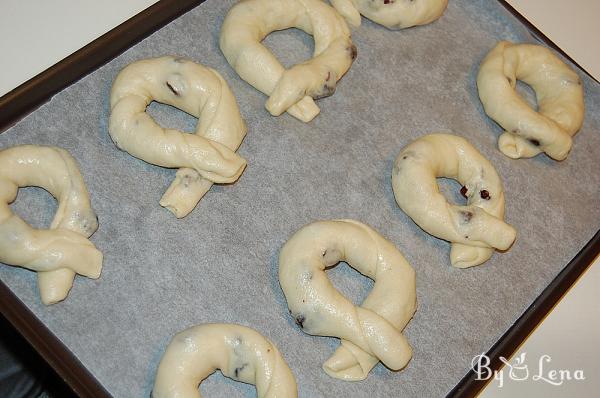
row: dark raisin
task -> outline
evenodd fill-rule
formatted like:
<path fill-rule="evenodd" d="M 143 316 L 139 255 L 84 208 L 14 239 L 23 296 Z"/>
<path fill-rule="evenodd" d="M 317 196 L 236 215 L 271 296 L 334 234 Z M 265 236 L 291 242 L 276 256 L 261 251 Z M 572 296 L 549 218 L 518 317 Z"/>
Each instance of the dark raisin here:
<path fill-rule="evenodd" d="M 489 200 L 492 198 L 487 190 L 481 190 L 480 193 L 480 197 L 485 200 Z"/>
<path fill-rule="evenodd" d="M 357 48 L 354 44 L 350 44 L 352 45 L 346 49 L 350 52 L 350 56 L 352 60 L 355 60 L 357 57 Z"/>
<path fill-rule="evenodd" d="M 240 367 L 235 368 L 234 373 L 235 377 L 238 378 L 239 378 L 239 373 L 243 371 L 243 369 L 249 364 L 245 363 Z"/>
<path fill-rule="evenodd" d="M 474 214 L 472 212 L 468 211 L 461 211 L 460 213 L 462 217 L 462 223 L 464 223 L 465 224 L 470 222 Z"/>
<path fill-rule="evenodd" d="M 535 146 L 540 146 L 540 141 L 536 139 L 528 139 L 529 142 Z"/>
<path fill-rule="evenodd" d="M 303 315 L 299 315 L 295 317 L 295 323 L 301 328 L 303 328 L 303 324 L 305 321 L 306 320 L 304 316 Z"/>
<path fill-rule="evenodd" d="M 335 83 L 331 82 L 333 83 L 327 83 L 323 85 L 320 91 L 313 95 L 314 100 L 315 99 L 319 99 L 327 97 L 333 95 L 336 89 L 335 84 Z"/>
<path fill-rule="evenodd" d="M 465 186 L 462 186 L 461 190 L 460 188 L 460 193 L 463 197 L 468 198 L 467 194 L 468 190 L 469 189 Z"/>
<path fill-rule="evenodd" d="M 168 82 L 166 82 L 167 87 L 177 96 L 179 96 L 180 95 L 174 87 Z"/>

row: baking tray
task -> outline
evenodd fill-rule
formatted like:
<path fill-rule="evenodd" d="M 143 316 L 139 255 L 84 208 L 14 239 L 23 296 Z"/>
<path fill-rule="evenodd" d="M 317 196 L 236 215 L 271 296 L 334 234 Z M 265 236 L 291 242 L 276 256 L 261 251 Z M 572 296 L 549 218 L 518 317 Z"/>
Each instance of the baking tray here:
<path fill-rule="evenodd" d="M 567 162 L 557 163 L 541 157 L 513 162 L 497 152 L 495 142 L 500 129 L 483 114 L 473 85 L 478 63 L 497 39 L 533 41 L 526 28 L 495 1 L 454 1 L 438 23 L 401 32 L 391 32 L 365 20 L 352 36 L 359 49 L 359 58 L 333 97 L 320 101 L 323 113 L 308 126 L 289 117 L 271 118 L 262 107 L 266 98 L 238 78 L 221 56 L 217 44 L 220 22 L 232 1 L 209 1 L 176 20 L 61 93 L 0 136 L 0 144 L 31 142 L 60 145 L 70 150 L 80 162 L 102 225 L 92 240 L 105 252 L 105 271 L 98 282 L 78 278 L 68 301 L 48 308 L 40 305 L 33 273 L 11 267 L 0 268 L 2 311 L 82 396 L 133 396 L 148 395 L 158 359 L 172 334 L 192 324 L 209 321 L 234 321 L 255 327 L 277 343 L 298 378 L 301 396 L 351 395 L 414 396 L 473 395 L 481 386 L 468 372 L 471 356 L 487 350 L 495 357 L 511 352 L 598 252 L 598 211 L 593 205 L 598 189 L 598 110 L 599 85 L 583 75 L 587 105 L 586 121 Z M 336 344 L 335 340 L 304 335 L 291 322 L 275 276 L 278 249 L 292 232 L 314 219 L 350 216 L 373 225 L 400 248 L 417 271 L 419 310 L 406 331 L 416 355 L 405 371 L 395 374 L 379 366 L 365 382 L 345 383 L 327 378 L 319 366 Z M 115 149 L 107 135 L 108 93 L 117 70 L 132 60 L 167 53 L 185 55 L 218 69 L 232 86 L 250 131 L 239 152 L 249 160 L 249 167 L 239 182 L 231 186 L 213 188 L 188 218 L 177 221 L 156 203 L 174 173 L 144 164 Z M 442 129 L 466 136 L 497 166 L 507 188 L 507 219 L 520 231 L 516 246 L 506 254 L 498 254 L 486 265 L 465 272 L 448 267 L 448 244 L 425 235 L 394 204 L 389 179 L 392 161 L 401 147 L 420 134 Z M 311 53 L 311 40 L 288 30 L 266 39 L 286 63 L 299 60 L 293 51 L 306 58 Z M 15 206 L 17 211 L 38 205 L 26 218 L 39 225 L 52 219 L 53 201 L 36 190 L 24 190 Z M 342 266 L 331 273 L 340 290 L 363 298 L 370 286 Z M 253 394 L 253 389 L 213 376 L 202 385 L 203 392 Z M 163 107 L 150 107 L 159 120 L 192 129 L 195 121 Z M 253 282 L 264 296 L 258 304 L 240 301 L 242 292 Z M 436 43 L 442 38 L 460 47 L 461 54 L 451 49 L 416 48 L 414 42 Z M 111 181 L 125 181 L 129 186 L 120 193 L 108 194 Z M 3 96 L 0 125 L 16 119 L 17 111 L 6 117 Z M 392 67 L 399 72 L 391 82 L 383 78 Z M 178 253 L 194 253 L 194 263 L 179 258 Z M 225 305 L 218 317 L 214 313 L 214 302 Z M 136 229 L 129 239 L 125 236 L 133 221 Z M 97 48 L 110 53 L 110 40 Z M 429 97 L 416 95 L 422 89 L 431 90 Z M 210 275 L 199 278 L 193 267 Z M 212 288 L 213 298 L 199 287 Z M 227 281 L 227 275 L 238 275 L 237 281 Z M 164 242 L 182 241 L 182 247 Z M 464 36 L 468 29 L 478 37 Z M 169 10 L 167 1 L 158 3 Z M 158 225 L 168 230 L 151 230 Z"/>

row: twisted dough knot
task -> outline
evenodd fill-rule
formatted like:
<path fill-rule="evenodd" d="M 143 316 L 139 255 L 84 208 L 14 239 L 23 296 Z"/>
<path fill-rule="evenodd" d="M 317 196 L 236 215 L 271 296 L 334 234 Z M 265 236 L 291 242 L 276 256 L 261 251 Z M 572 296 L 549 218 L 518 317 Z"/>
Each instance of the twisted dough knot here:
<path fill-rule="evenodd" d="M 88 239 L 98 228 L 98 220 L 90 204 L 89 196 L 75 160 L 70 154 L 61 148 L 27 145 L 8 148 L 0 151 L 0 261 L 4 263 L 24 267 L 38 272 L 38 283 L 42 302 L 47 305 L 56 303 L 66 298 L 71 288 L 76 273 L 95 279 L 100 276 L 102 265 L 102 255 Z M 42 187 L 58 200 L 58 208 L 49 230 L 34 229 L 13 212 L 9 206 L 16 198 L 18 189 L 27 186 Z"/>
<path fill-rule="evenodd" d="M 572 138 L 582 126 L 584 115 L 583 85 L 578 75 L 551 51 L 543 46 L 530 44 L 514 44 L 502 40 L 490 52 L 481 63 L 477 78 L 478 93 L 486 113 L 500 125 L 505 131 L 498 140 L 499 149 L 507 156 L 513 158 L 532 157 L 544 152 L 554 160 L 562 160 L 566 158 L 572 146 Z M 538 110 L 535 110 L 514 90 L 518 79 L 531 86 L 536 93 Z"/>
<path fill-rule="evenodd" d="M 227 377 L 243 382 L 256 385 L 258 398 L 297 398 L 297 388 L 294 376 L 278 350 L 270 341 L 251 328 L 233 324 L 204 324 L 187 329 L 175 335 L 169 344 L 159 364 L 152 394 L 152 398 L 200 398 L 198 384 L 218 368 Z"/>
<path fill-rule="evenodd" d="M 234 5 L 228 13 L 222 25 L 220 37 L 220 47 L 227 60 L 241 78 L 265 94 L 270 96 L 265 107 L 274 117 L 286 112 L 306 123 L 312 120 L 320 111 L 313 100 L 334 94 L 337 82 L 347 71 L 356 57 L 356 48 L 352 43 L 349 29 L 342 17 L 331 7 L 319 0 L 243 0 Z M 314 37 L 315 47 L 312 59 L 286 70 L 276 58 L 261 42 L 271 32 L 294 27 L 300 29 Z"/>
<path fill-rule="evenodd" d="M 424 136 L 416 140 L 404 148 L 395 160 L 392 175 L 392 185 L 396 201 L 400 207 L 414 222 L 431 235 L 452 242 L 450 255 L 452 266 L 462 268 L 478 265 L 488 260 L 496 249 L 505 250 L 511 246 L 516 236 L 515 229 L 503 221 L 505 204 L 502 183 L 493 166 L 469 143 L 464 139 L 455 135 L 437 133 Z M 467 199 L 467 206 L 450 205 L 439 191 L 436 180 L 439 177 L 453 178 L 463 185 L 461 192 Z"/>
<path fill-rule="evenodd" d="M 116 78 L 111 91 L 111 112 L 108 131 L 116 145 L 121 149 L 142 160 L 162 167 L 179 168 L 175 179 L 162 197 L 160 203 L 179 218 L 188 215 L 214 183 L 230 183 L 237 180 L 246 166 L 246 161 L 235 153 L 246 133 L 246 127 L 234 97 L 227 84 L 217 72 L 187 59 L 168 56 L 137 61 L 124 68 Z M 169 104 L 199 118 L 195 134 L 188 134 L 172 129 L 162 129 L 145 111 L 151 101 Z"/>
<path fill-rule="evenodd" d="M 380 361 L 393 370 L 398 370 L 406 366 L 412 355 L 412 349 L 402 332 L 416 310 L 415 272 L 394 245 L 368 226 L 353 220 L 316 221 L 300 229 L 289 239 L 281 250 L 279 262 L 279 280 L 287 301 L 290 312 L 304 332 L 312 335 L 327 336 L 336 336 L 342 339 L 340 347 L 325 363 L 323 367 L 326 373 L 333 377 L 348 380 L 361 380 L 367 377 L 370 370 Z M 325 269 L 341 261 L 345 261 L 361 273 L 375 281 L 374 287 L 361 306 L 355 306 L 335 289 L 327 277 Z"/>
<path fill-rule="evenodd" d="M 352 25 L 358 27 L 361 23 L 361 14 L 367 18 L 390 29 L 394 30 L 407 28 L 418 25 L 422 25 L 430 23 L 439 18 L 443 13 L 447 6 L 448 0 L 330 0 L 334 8 Z"/>

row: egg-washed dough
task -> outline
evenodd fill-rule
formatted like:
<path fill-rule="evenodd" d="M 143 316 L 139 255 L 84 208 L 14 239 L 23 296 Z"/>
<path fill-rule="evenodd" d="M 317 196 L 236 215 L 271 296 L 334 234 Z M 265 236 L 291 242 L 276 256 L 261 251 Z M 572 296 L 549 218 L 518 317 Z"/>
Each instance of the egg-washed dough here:
<path fill-rule="evenodd" d="M 350 37 L 350 31 L 345 21 L 333 8 L 319 0 L 242 0 L 230 9 L 222 25 L 220 37 L 220 47 L 230 65 L 234 68 L 241 78 L 269 97 L 265 107 L 272 115 L 278 116 L 287 111 L 291 115 L 304 122 L 310 122 L 320 111 L 313 100 L 332 95 L 335 90 L 337 81 L 347 72 L 356 57 L 357 51 Z M 272 32 L 294 27 L 313 36 L 315 45 L 313 58 L 286 70 L 271 52 L 260 42 Z"/>
<path fill-rule="evenodd" d="M 492 164 L 486 159 L 464 138 L 449 134 L 435 133 L 417 139 L 401 150 L 394 163 L 392 174 L 392 185 L 395 198 L 399 206 L 418 225 L 429 234 L 452 243 L 450 255 L 452 265 L 459 268 L 465 268 L 481 264 L 491 257 L 495 249 L 506 250 L 511 246 L 516 237 L 515 229 L 503 221 L 505 201 L 502 182 Z M 455 179 L 463 185 L 461 192 L 467 199 L 467 206 L 462 206 L 449 204 L 439 190 L 436 179 L 439 177 Z"/>
<path fill-rule="evenodd" d="M 216 71 L 185 58 L 167 56 L 141 60 L 128 65 L 119 73 L 113 84 L 110 101 L 111 109 L 109 132 L 117 147 L 149 163 L 168 168 L 179 168 L 175 179 L 162 197 L 160 204 L 179 218 L 188 215 L 214 183 L 231 183 L 237 180 L 246 166 L 246 161 L 235 153 L 246 133 L 246 126 L 241 116 L 235 99 L 228 85 Z M 152 101 L 168 104 L 199 118 L 195 134 L 187 134 L 177 130 L 161 128 L 144 110 Z"/>
<path fill-rule="evenodd" d="M 578 75 L 549 49 L 540 45 L 528 44 L 514 44 L 502 40 L 490 52 L 481 63 L 477 79 L 477 85 L 480 98 L 486 113 L 500 125 L 505 131 L 498 140 L 499 149 L 507 156 L 513 158 L 532 157 L 544 152 L 554 160 L 562 160 L 566 158 L 572 146 L 572 138 L 582 126 L 584 115 L 583 85 Z M 514 90 L 518 79 L 532 87 L 536 94 L 538 110 L 535 110 Z"/>
<path fill-rule="evenodd" d="M 64 149 L 54 147 L 27 145 L 8 147 L 0 152 L 0 262 L 26 268 L 37 272 L 39 289 L 42 302 L 47 305 L 56 303 L 65 299 L 70 291 L 76 273 L 94 279 L 100 277 L 103 255 L 88 239 L 98 229 L 98 219 L 91 206 L 89 196 L 75 159 Z M 34 229 L 12 211 L 9 205 L 16 199 L 19 188 L 28 186 L 41 187 L 54 196 L 58 202 L 58 208 L 49 229 Z"/>
<path fill-rule="evenodd" d="M 331 3 L 350 24 L 356 27 L 360 26 L 361 22 L 361 14 L 367 18 L 392 30 L 397 30 L 430 23 L 438 19 L 443 13 L 447 6 L 448 0 L 330 0 Z"/>
<path fill-rule="evenodd" d="M 415 272 L 395 246 L 370 227 L 355 220 L 316 221 L 300 229 L 286 243 L 280 252 L 279 263 L 279 279 L 291 314 L 304 332 L 312 335 L 340 337 L 341 344 L 333 355 L 324 363 L 323 368 L 328 375 L 345 380 L 356 381 L 365 379 L 372 368 L 380 361 L 393 370 L 404 369 L 412 356 L 412 349 L 402 332 L 416 310 Z M 340 262 L 344 261 L 361 273 L 375 281 L 372 291 L 360 306 L 356 306 L 334 288 L 324 270 Z"/>
<path fill-rule="evenodd" d="M 175 335 L 169 344 L 159 364 L 152 393 L 152 398 L 200 398 L 198 387 L 201 382 L 219 368 L 224 375 L 234 380 L 256 385 L 258 398 L 297 398 L 297 386 L 294 376 L 277 348 L 268 340 L 255 330 L 244 326 L 232 324 L 205 324 L 189 328 Z"/>

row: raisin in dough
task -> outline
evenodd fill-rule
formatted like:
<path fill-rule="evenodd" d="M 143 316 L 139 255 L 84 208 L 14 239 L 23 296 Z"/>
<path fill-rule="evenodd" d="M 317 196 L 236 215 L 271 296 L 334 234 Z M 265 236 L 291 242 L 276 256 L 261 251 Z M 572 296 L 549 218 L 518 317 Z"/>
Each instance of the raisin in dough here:
<path fill-rule="evenodd" d="M 111 91 L 111 112 L 108 131 L 117 147 L 142 160 L 162 167 L 179 168 L 175 179 L 162 197 L 160 204 L 179 218 L 188 215 L 214 183 L 230 183 L 237 180 L 246 166 L 246 161 L 235 153 L 246 133 L 246 126 L 240 114 L 238 106 L 230 89 L 218 72 L 187 59 L 168 56 L 134 62 L 123 69 L 116 78 Z M 199 118 L 195 134 L 188 134 L 175 130 L 162 128 L 144 111 L 152 101 L 168 104 Z"/>
<path fill-rule="evenodd" d="M 330 0 L 331 3 L 350 24 L 357 27 L 361 24 L 361 14 L 367 18 L 390 29 L 395 30 L 407 28 L 418 25 L 422 25 L 430 23 L 438 19 L 443 13 L 447 6 L 448 0 Z"/>
<path fill-rule="evenodd" d="M 96 280 L 100 276 L 103 258 L 102 253 L 87 239 L 98 229 L 98 220 L 91 206 L 89 196 L 75 160 L 70 154 L 61 148 L 43 146 L 23 145 L 8 148 L 0 151 L 0 262 L 26 268 L 37 272 L 39 289 L 42 302 L 47 305 L 56 303 L 65 299 L 70 291 L 76 273 Z M 18 216 L 12 212 L 9 206 L 17 197 L 18 188 L 28 186 L 42 187 L 58 200 L 58 208 L 49 229 L 34 229 Z"/>
<path fill-rule="evenodd" d="M 393 370 L 399 370 L 406 366 L 412 356 L 412 349 L 402 332 L 416 310 L 415 272 L 395 246 L 367 225 L 351 220 L 316 221 L 297 231 L 286 243 L 280 252 L 279 263 L 279 281 L 287 300 L 290 312 L 304 332 L 313 335 L 338 337 L 342 339 L 340 347 L 323 365 L 325 372 L 332 377 L 353 381 L 365 379 L 372 368 L 380 361 Z M 359 272 L 375 281 L 373 289 L 361 305 L 356 306 L 336 290 L 327 277 L 325 269 L 341 261 L 345 261 Z"/>
<path fill-rule="evenodd" d="M 490 52 L 481 63 L 477 79 L 478 92 L 486 113 L 506 131 L 499 138 L 499 149 L 507 156 L 513 158 L 532 157 L 544 152 L 554 160 L 562 160 L 566 158 L 572 146 L 572 138 L 582 126 L 584 115 L 584 100 L 582 83 L 578 75 L 546 47 L 530 44 L 514 44 L 502 40 Z M 517 80 L 521 80 L 531 86 L 536 93 L 538 110 L 534 110 L 515 90 Z"/>
<path fill-rule="evenodd" d="M 201 382 L 219 368 L 225 376 L 234 380 L 256 385 L 258 398 L 297 398 L 297 388 L 294 376 L 278 350 L 272 343 L 256 331 L 250 328 L 233 324 L 204 324 L 189 328 L 175 335 L 169 344 L 159 364 L 152 393 L 152 398 L 200 398 L 198 387 Z"/>
<path fill-rule="evenodd" d="M 335 90 L 337 81 L 347 72 L 356 57 L 356 48 L 351 41 L 349 28 L 342 17 L 331 7 L 320 0 L 242 0 L 231 8 L 222 25 L 220 37 L 220 47 L 230 65 L 234 68 L 241 78 L 269 97 L 265 107 L 273 116 L 280 116 L 284 111 L 304 122 L 312 120 L 320 111 L 313 100 L 332 95 Z M 294 66 L 286 70 L 270 51 L 260 43 L 271 32 L 294 27 L 300 29 L 314 37 L 315 48 L 313 58 L 306 62 Z"/>
<path fill-rule="evenodd" d="M 424 136 L 416 140 L 404 148 L 395 160 L 392 175 L 392 185 L 396 201 L 402 210 L 418 225 L 428 233 L 451 243 L 451 262 L 454 267 L 465 268 L 481 264 L 491 257 L 495 249 L 506 250 L 511 246 L 516 237 L 515 229 L 503 221 L 505 202 L 502 183 L 492 164 L 486 159 L 465 139 L 454 135 L 437 133 Z M 461 193 L 467 197 L 467 206 L 450 205 L 439 191 L 436 178 L 443 177 L 455 179 L 463 185 Z"/>

